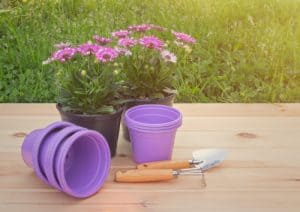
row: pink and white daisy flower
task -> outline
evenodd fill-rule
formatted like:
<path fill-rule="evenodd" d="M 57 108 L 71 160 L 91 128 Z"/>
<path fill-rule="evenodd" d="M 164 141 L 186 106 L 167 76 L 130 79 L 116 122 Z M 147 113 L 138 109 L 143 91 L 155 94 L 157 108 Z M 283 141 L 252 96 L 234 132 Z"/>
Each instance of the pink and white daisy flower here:
<path fill-rule="evenodd" d="M 176 55 L 172 53 L 167 50 L 163 50 L 162 52 L 161 50 L 161 55 L 163 59 L 167 62 L 169 62 L 176 63 L 177 61 L 177 59 Z"/>
<path fill-rule="evenodd" d="M 93 38 L 97 43 L 101 45 L 105 45 L 112 42 L 112 39 L 103 37 L 101 37 L 98 35 L 94 35 Z"/>
<path fill-rule="evenodd" d="M 112 36 L 114 37 L 123 38 L 127 37 L 131 32 L 130 32 L 127 30 L 120 30 L 118 31 L 112 32 Z"/>
<path fill-rule="evenodd" d="M 136 45 L 137 41 L 135 39 L 131 38 L 120 38 L 118 41 L 118 45 L 120 46 L 127 47 L 131 47 L 135 45 Z"/>
<path fill-rule="evenodd" d="M 54 52 L 51 58 L 51 61 L 55 61 L 66 62 L 64 61 L 69 60 L 73 58 L 77 52 L 77 49 L 75 48 L 65 47 L 67 48 L 60 49 Z"/>
<path fill-rule="evenodd" d="M 128 30 L 138 32 L 144 32 L 149 30 L 153 27 L 149 24 L 142 24 L 140 25 L 133 25 L 128 27 Z"/>
<path fill-rule="evenodd" d="M 101 49 L 95 54 L 96 57 L 99 61 L 104 63 L 114 61 L 114 59 L 118 57 L 119 54 L 118 51 L 113 48 L 105 47 Z"/>
<path fill-rule="evenodd" d="M 131 56 L 132 54 L 132 52 L 126 48 L 118 47 L 115 48 L 115 49 L 120 55 Z"/>
<path fill-rule="evenodd" d="M 142 38 L 139 41 L 140 44 L 146 47 L 151 49 L 155 49 L 160 50 L 164 45 L 163 41 L 162 41 L 158 38 L 154 36 L 146 36 Z"/>
<path fill-rule="evenodd" d="M 96 44 L 88 43 L 84 43 L 86 44 L 81 44 L 77 49 L 77 50 L 80 54 L 86 56 L 84 55 L 89 55 L 94 54 L 99 51 L 102 47 Z"/>
<path fill-rule="evenodd" d="M 194 44 L 196 41 L 196 39 L 189 35 L 181 32 L 178 32 L 172 31 L 172 34 L 175 36 L 177 40 L 182 42 Z"/>

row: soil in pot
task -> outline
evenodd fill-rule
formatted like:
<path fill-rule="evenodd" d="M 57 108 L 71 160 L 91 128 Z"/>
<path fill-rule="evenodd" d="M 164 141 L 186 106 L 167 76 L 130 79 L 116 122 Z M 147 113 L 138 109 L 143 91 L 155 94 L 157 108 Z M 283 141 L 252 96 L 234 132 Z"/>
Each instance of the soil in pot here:
<path fill-rule="evenodd" d="M 63 121 L 67 121 L 75 124 L 79 126 L 84 127 L 88 129 L 94 130 L 102 134 L 106 139 L 110 148 L 111 156 L 111 157 L 115 156 L 117 147 L 117 144 L 119 133 L 120 124 L 123 108 L 120 108 L 116 113 L 112 114 L 101 114 L 91 115 L 77 114 L 69 112 L 63 111 L 61 105 L 57 104 L 56 107 L 60 114 Z"/>

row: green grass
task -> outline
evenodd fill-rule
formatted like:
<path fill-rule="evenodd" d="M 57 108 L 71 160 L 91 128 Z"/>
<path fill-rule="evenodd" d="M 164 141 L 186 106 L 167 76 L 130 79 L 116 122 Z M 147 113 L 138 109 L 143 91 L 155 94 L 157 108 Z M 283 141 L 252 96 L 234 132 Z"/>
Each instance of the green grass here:
<path fill-rule="evenodd" d="M 5 1 L 0 4 L 0 43 L 0 102 L 55 102 L 56 91 L 53 81 L 55 70 L 49 66 L 42 66 L 42 61 L 48 57 L 53 48 L 53 44 L 63 41 L 68 41 L 76 43 L 88 40 L 94 34 L 108 35 L 110 31 L 138 23 L 152 23 L 189 33 L 198 39 L 199 43 L 193 51 L 200 56 L 192 63 L 177 68 L 179 79 L 176 85 L 178 92 L 177 101 L 182 102 L 300 102 L 300 0 L 151 0 L 104 0 L 100 1 L 92 0 L 76 0 L 30 1 L 26 2 L 18 1 Z"/>

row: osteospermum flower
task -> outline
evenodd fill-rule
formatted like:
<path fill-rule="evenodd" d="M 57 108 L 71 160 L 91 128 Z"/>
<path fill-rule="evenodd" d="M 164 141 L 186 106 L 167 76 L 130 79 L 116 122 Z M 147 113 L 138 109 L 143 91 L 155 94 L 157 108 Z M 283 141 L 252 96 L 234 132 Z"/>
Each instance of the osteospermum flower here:
<path fill-rule="evenodd" d="M 192 44 L 196 42 L 196 39 L 189 35 L 181 32 L 178 32 L 172 31 L 172 33 L 176 38 L 179 42 L 180 41 L 187 43 L 191 43 Z"/>
<path fill-rule="evenodd" d="M 127 37 L 130 33 L 128 30 L 121 30 L 113 32 L 112 33 L 113 38 L 114 37 L 123 38 Z"/>
<path fill-rule="evenodd" d="M 120 55 L 131 56 L 132 54 L 132 52 L 126 48 L 118 47 L 115 48 L 115 49 Z"/>
<path fill-rule="evenodd" d="M 67 42 L 66 43 L 62 42 L 61 43 L 55 44 L 54 47 L 58 49 L 63 49 L 71 46 L 71 43 Z"/>
<path fill-rule="evenodd" d="M 154 36 L 146 36 L 142 38 L 139 41 L 140 44 L 148 48 L 152 49 L 156 49 L 160 50 L 163 46 L 164 45 L 163 41 L 162 41 L 156 37 Z"/>
<path fill-rule="evenodd" d="M 81 44 L 77 49 L 78 52 L 82 55 L 89 55 L 94 54 L 99 51 L 102 47 L 96 44 L 88 43 L 84 43 L 86 44 Z"/>
<path fill-rule="evenodd" d="M 67 48 L 60 49 L 54 52 L 50 60 L 52 61 L 56 61 L 65 62 L 67 60 L 68 60 L 72 59 L 77 52 L 77 49 L 75 48 L 65 47 Z"/>
<path fill-rule="evenodd" d="M 126 47 L 130 47 L 134 46 L 137 42 L 135 39 L 131 38 L 120 38 L 118 41 L 118 45 L 121 46 Z"/>
<path fill-rule="evenodd" d="M 119 54 L 118 51 L 113 48 L 105 47 L 101 49 L 95 54 L 95 55 L 98 60 L 104 63 L 111 61 L 112 61 L 116 58 L 117 58 Z"/>
<path fill-rule="evenodd" d="M 98 35 L 94 35 L 93 38 L 97 43 L 101 45 L 105 45 L 113 41 L 111 40 L 113 39 L 102 37 L 101 37 Z"/>
<path fill-rule="evenodd" d="M 149 24 L 142 24 L 140 25 L 133 25 L 128 27 L 128 30 L 138 32 L 144 32 L 149 30 L 153 27 Z"/>
<path fill-rule="evenodd" d="M 176 55 L 172 53 L 167 50 L 163 50 L 162 52 L 161 50 L 161 55 L 163 59 L 167 62 L 169 62 L 176 63 L 177 61 L 177 59 Z"/>

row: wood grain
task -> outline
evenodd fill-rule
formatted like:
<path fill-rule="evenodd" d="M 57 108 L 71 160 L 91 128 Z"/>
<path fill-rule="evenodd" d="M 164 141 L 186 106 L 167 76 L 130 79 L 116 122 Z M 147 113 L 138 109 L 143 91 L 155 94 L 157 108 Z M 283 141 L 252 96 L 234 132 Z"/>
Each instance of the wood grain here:
<path fill-rule="evenodd" d="M 178 104 L 174 105 L 184 113 L 184 123 L 177 133 L 173 154 L 173 160 L 186 160 L 191 159 L 192 150 L 204 148 L 226 148 L 229 152 L 228 158 L 221 164 L 205 173 L 207 185 L 205 189 L 200 189 L 200 179 L 196 176 L 181 176 L 176 179 L 164 182 L 131 184 L 114 182 L 115 173 L 120 170 L 135 168 L 136 164 L 132 162 L 130 144 L 123 139 L 121 131 L 118 147 L 118 154 L 112 161 L 112 167 L 107 181 L 99 192 L 90 198 L 79 200 L 68 196 L 44 184 L 38 179 L 30 168 L 25 165 L 21 157 L 20 148 L 25 135 L 35 128 L 41 128 L 52 122 L 60 119 L 54 104 L 0 104 L 0 211 L 70 211 L 74 212 L 85 211 L 194 211 L 246 212 L 251 211 L 300 211 L 300 104 Z"/>

